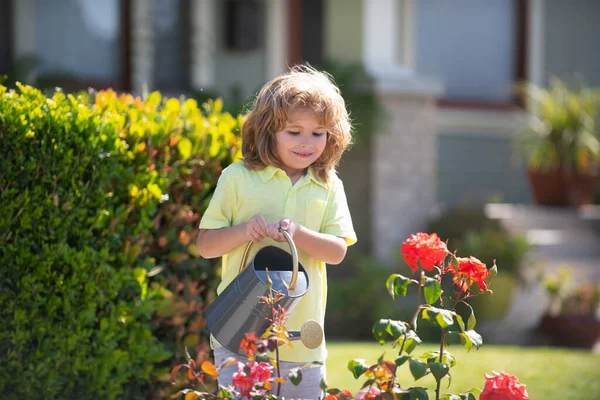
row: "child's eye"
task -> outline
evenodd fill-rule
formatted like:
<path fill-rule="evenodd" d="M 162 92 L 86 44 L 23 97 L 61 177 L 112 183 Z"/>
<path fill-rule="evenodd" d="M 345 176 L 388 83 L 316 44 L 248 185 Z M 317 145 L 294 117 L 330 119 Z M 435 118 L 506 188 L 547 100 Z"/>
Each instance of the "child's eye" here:
<path fill-rule="evenodd" d="M 313 135 L 317 137 L 319 137 L 325 134 L 324 132 L 313 132 Z"/>
<path fill-rule="evenodd" d="M 292 131 L 288 131 L 288 133 L 295 136 L 300 134 L 300 132 Z"/>

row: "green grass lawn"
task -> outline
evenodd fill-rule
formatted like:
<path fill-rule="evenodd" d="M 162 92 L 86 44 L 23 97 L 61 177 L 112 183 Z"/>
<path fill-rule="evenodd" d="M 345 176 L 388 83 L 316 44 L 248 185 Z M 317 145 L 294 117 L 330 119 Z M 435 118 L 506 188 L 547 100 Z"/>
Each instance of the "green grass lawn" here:
<path fill-rule="evenodd" d="M 457 364 L 451 369 L 452 381 L 450 388 L 446 389 L 449 380 L 443 379 L 442 388 L 444 393 L 462 393 L 473 387 L 483 389 L 485 381 L 483 372 L 502 371 L 516 375 L 521 383 L 526 383 L 529 396 L 532 400 L 574 399 L 581 400 L 600 400 L 600 355 L 585 351 L 560 348 L 523 348 L 512 346 L 500 346 L 484 345 L 478 350 L 472 349 L 469 353 L 464 348 L 456 346 L 446 348 L 455 357 Z M 393 361 L 398 353 L 389 345 L 382 346 L 376 343 L 360 342 L 328 342 L 329 357 L 327 361 L 327 381 L 330 388 L 342 388 L 350 390 L 355 394 L 365 380 L 364 376 L 356 380 L 346 366 L 351 359 L 362 358 L 371 366 L 385 352 L 386 358 Z M 419 386 L 435 389 L 435 380 L 430 373 L 415 383 L 406 363 L 399 370 L 399 381 L 404 387 Z M 427 351 L 440 348 L 431 344 L 422 344 L 415 349 L 412 355 L 416 357 Z"/>

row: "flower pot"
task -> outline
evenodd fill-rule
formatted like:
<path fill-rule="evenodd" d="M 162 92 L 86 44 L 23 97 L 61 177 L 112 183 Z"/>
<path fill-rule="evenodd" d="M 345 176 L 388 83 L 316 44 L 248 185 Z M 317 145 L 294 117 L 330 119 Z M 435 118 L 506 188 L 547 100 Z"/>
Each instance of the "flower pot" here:
<path fill-rule="evenodd" d="M 528 174 L 529 182 L 535 204 L 547 206 L 565 206 L 569 205 L 569 200 L 567 192 L 567 188 L 562 171 L 558 170 L 543 171 L 533 170 L 529 169 Z"/>
<path fill-rule="evenodd" d="M 492 296 L 489 293 L 473 297 L 467 301 L 472 305 L 477 319 L 483 321 L 498 321 L 505 318 L 512 305 L 515 291 L 518 283 L 516 277 L 507 274 L 494 276 L 490 288 L 494 291 Z"/>
<path fill-rule="evenodd" d="M 588 172 L 584 173 L 564 173 L 564 182 L 566 186 L 568 197 L 568 201 L 569 205 L 577 207 L 594 203 L 596 185 L 598 181 L 598 174 L 593 172 Z"/>
<path fill-rule="evenodd" d="M 553 345 L 569 347 L 588 348 L 592 348 L 600 339 L 600 321 L 593 316 L 568 314 L 553 316 L 545 313 L 539 326 L 542 333 L 550 340 Z"/>
<path fill-rule="evenodd" d="M 571 206 L 576 207 L 594 203 L 595 192 L 598 179 L 598 174 L 594 171 L 590 171 L 582 173 L 564 172 L 557 169 L 555 170 L 545 171 L 529 170 L 528 173 L 529 180 L 535 204 L 547 206 Z"/>

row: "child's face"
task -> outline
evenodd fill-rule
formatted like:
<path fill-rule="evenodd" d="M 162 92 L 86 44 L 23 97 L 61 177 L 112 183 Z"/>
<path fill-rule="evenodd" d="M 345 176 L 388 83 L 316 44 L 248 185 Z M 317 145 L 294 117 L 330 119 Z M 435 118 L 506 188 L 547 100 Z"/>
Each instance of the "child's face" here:
<path fill-rule="evenodd" d="M 322 154 L 327 142 L 327 129 L 321 125 L 317 116 L 312 112 L 303 110 L 290 112 L 288 116 L 288 121 L 283 130 L 276 133 L 276 145 L 279 158 L 286 168 L 286 174 L 291 175 L 302 174 L 306 168 L 316 161 Z"/>

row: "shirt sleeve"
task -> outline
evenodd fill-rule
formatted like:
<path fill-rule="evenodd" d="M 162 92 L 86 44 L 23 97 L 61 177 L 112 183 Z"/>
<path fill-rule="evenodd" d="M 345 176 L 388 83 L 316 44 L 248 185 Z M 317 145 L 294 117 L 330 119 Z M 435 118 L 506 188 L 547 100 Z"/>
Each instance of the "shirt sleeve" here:
<path fill-rule="evenodd" d="M 208 207 L 202 217 L 199 227 L 201 229 L 217 229 L 231 227 L 234 218 L 235 196 L 235 192 L 234 188 L 235 182 L 235 178 L 226 168 L 219 177 L 215 191 L 211 199 Z"/>
<path fill-rule="evenodd" d="M 348 246 L 349 246 L 357 242 L 357 238 L 353 226 L 342 181 L 337 178 L 333 183 L 332 192 L 325 211 L 323 233 L 345 238 Z"/>

